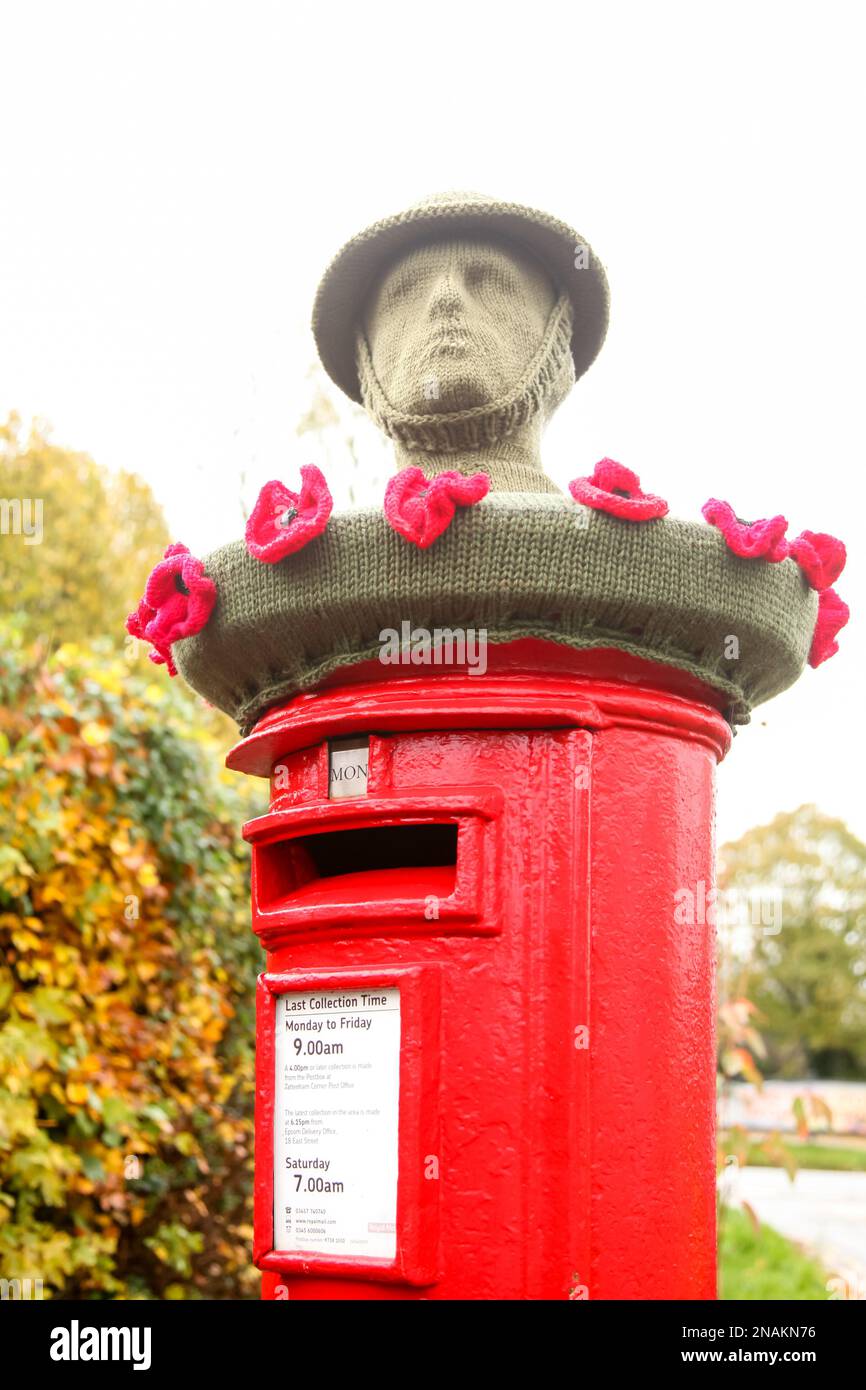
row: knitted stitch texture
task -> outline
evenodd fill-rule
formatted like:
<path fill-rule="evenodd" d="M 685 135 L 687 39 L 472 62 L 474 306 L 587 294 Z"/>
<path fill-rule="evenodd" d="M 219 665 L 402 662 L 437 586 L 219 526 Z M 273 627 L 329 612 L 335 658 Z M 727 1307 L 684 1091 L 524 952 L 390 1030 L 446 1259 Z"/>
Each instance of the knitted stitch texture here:
<path fill-rule="evenodd" d="M 378 508 L 333 515 L 324 534 L 275 565 L 261 565 L 239 541 L 221 548 L 205 559 L 205 571 L 216 583 L 218 600 L 206 628 L 174 645 L 177 667 L 192 687 L 235 719 L 244 735 L 270 706 L 312 687 L 339 668 L 379 656 L 381 632 L 406 620 L 423 627 L 487 628 L 490 643 L 534 636 L 576 648 L 611 647 L 685 670 L 728 697 L 730 722 L 747 723 L 751 708 L 790 686 L 804 670 L 817 617 L 818 597 L 793 559 L 774 564 L 734 556 L 715 527 L 669 518 L 635 524 L 544 494 L 492 493 L 474 506 L 460 510 L 450 528 L 426 551 L 396 535 Z M 738 640 L 738 656 L 728 655 L 732 635 Z"/>

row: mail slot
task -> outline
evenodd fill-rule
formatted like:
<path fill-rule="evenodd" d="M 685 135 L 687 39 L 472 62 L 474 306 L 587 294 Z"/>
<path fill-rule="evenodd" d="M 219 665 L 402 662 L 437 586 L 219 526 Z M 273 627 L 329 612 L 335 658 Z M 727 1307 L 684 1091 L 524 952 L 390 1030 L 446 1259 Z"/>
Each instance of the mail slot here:
<path fill-rule="evenodd" d="M 336 930 L 368 935 L 387 924 L 407 931 L 494 930 L 496 922 L 495 881 L 503 798 L 500 788 L 483 786 L 464 791 L 445 786 L 438 791 L 422 786 L 403 795 L 371 793 L 356 801 L 323 799 L 288 806 L 281 797 L 278 809 L 246 825 L 244 833 L 253 846 L 252 882 L 253 924 L 263 943 L 272 948 L 301 932 Z M 323 743 L 320 755 L 327 763 L 328 747 Z M 372 740 L 381 749 L 383 740 Z"/>
<path fill-rule="evenodd" d="M 317 902 L 377 897 L 384 902 L 434 888 L 440 898 L 450 898 L 456 886 L 458 825 L 432 822 L 428 823 L 361 826 L 355 829 L 323 830 L 263 846 L 259 852 L 258 883 L 262 907 L 293 903 L 308 907 Z"/>
<path fill-rule="evenodd" d="M 270 808 L 244 828 L 252 847 L 252 924 L 268 954 L 258 1005 L 255 1254 L 266 1298 L 532 1298 L 714 1296 L 715 1203 L 712 1134 L 715 1065 L 711 1014 L 712 928 L 673 928 L 675 895 L 684 884 L 710 881 L 713 766 L 727 744 L 727 726 L 712 706 L 665 684 L 654 667 L 651 687 L 634 681 L 634 663 L 617 681 L 607 661 L 604 680 L 583 674 L 491 675 L 476 680 L 454 674 L 325 690 L 272 711 L 230 757 L 230 765 L 271 778 Z M 354 796 L 330 793 L 334 746 L 364 751 L 366 772 Z"/>

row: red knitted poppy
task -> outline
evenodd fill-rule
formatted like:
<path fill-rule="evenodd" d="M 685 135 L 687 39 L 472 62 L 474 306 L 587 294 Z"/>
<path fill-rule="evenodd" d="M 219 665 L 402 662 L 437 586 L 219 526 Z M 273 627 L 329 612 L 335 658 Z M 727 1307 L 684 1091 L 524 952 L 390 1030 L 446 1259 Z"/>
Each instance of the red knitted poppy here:
<path fill-rule="evenodd" d="M 174 544 L 167 548 L 164 559 L 156 565 L 146 583 L 144 601 L 155 613 L 144 626 L 144 635 L 159 652 L 166 653 L 175 641 L 200 631 L 207 622 L 216 600 L 216 588 L 212 580 L 205 575 L 203 563 L 192 555 L 186 546 Z"/>
<path fill-rule="evenodd" d="M 819 594 L 817 619 L 808 660 L 811 667 L 817 667 L 838 652 L 838 643 L 835 639 L 837 634 L 848 622 L 850 614 L 849 607 L 832 588 L 827 588 Z"/>
<path fill-rule="evenodd" d="M 301 467 L 301 491 L 296 494 L 274 479 L 263 486 L 246 525 L 245 539 L 248 552 L 255 558 L 266 563 L 274 563 L 299 550 L 324 530 L 333 508 L 333 501 L 323 474 L 314 464 Z"/>
<path fill-rule="evenodd" d="M 788 523 L 785 517 L 781 515 L 748 523 L 739 519 L 728 502 L 710 498 L 703 506 L 702 513 L 705 519 L 720 530 L 729 549 L 735 554 L 743 558 L 763 558 L 774 563 L 785 559 L 789 553 L 790 547 L 785 535 Z"/>
<path fill-rule="evenodd" d="M 402 468 L 388 483 L 384 501 L 384 512 L 389 525 L 402 536 L 422 549 L 430 546 L 450 525 L 457 507 L 474 505 L 489 492 L 490 478 L 482 472 L 467 477 L 455 471 L 446 471 L 428 480 L 419 467 Z"/>
<path fill-rule="evenodd" d="M 146 628 L 156 615 L 154 610 L 143 597 L 139 603 L 137 609 L 126 618 L 126 631 L 139 640 L 147 641 Z M 165 648 L 154 646 L 148 654 L 150 660 L 156 664 L 165 664 L 170 677 L 174 677 L 177 673 L 171 654 L 170 648 Z"/>
<path fill-rule="evenodd" d="M 790 555 L 800 566 L 811 587 L 820 592 L 831 587 L 841 575 L 846 562 L 846 547 L 841 540 L 827 533 L 816 533 L 805 530 L 790 544 Z"/>
<path fill-rule="evenodd" d="M 592 476 L 576 478 L 569 485 L 569 490 L 573 498 L 579 503 L 626 520 L 641 521 L 656 519 L 665 516 L 669 509 L 667 501 L 657 496 L 641 491 L 639 476 L 613 459 L 605 458 L 595 464 Z"/>

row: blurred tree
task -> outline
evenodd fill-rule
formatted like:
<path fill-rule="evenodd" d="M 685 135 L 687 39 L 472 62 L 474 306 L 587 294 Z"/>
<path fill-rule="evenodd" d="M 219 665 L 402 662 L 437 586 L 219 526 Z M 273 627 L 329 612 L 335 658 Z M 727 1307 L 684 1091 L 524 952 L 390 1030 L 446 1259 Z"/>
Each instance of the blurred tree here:
<path fill-rule="evenodd" d="M 5 501 L 0 520 L 0 613 L 15 613 L 22 632 L 52 642 L 87 639 L 108 635 L 120 641 L 126 614 L 136 606 L 149 572 L 170 541 L 163 514 L 148 485 L 140 477 L 124 472 L 110 473 L 84 454 L 59 448 L 37 424 L 25 435 L 17 415 L 0 424 L 0 506 Z M 15 532 L 21 503 L 33 522 L 33 506 L 41 504 L 41 540 Z"/>
<path fill-rule="evenodd" d="M 739 840 L 721 847 L 718 885 L 724 894 L 756 899 L 777 893 L 781 898 L 781 928 L 778 932 L 758 926 L 754 929 L 752 951 L 746 964 L 742 990 L 758 1009 L 767 1053 L 764 1075 L 866 1078 L 866 847 L 838 820 L 825 816 L 812 806 L 804 806 L 795 811 L 778 815 L 770 824 L 750 830 Z"/>

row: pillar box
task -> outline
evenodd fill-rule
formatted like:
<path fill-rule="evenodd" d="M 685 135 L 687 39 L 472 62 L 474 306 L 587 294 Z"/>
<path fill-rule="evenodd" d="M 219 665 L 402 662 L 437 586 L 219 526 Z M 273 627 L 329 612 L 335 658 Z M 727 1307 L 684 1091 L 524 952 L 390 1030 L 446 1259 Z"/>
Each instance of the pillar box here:
<path fill-rule="evenodd" d="M 606 274 L 584 238 L 546 214 L 473 195 L 441 195 L 370 228 L 345 246 L 325 273 L 314 307 L 314 337 L 327 372 L 394 441 L 397 467 L 381 503 L 335 513 L 319 468 L 305 464 L 298 492 L 274 480 L 263 487 L 244 537 L 199 561 L 172 546 L 131 621 L 205 698 L 237 719 L 242 736 L 227 765 L 270 780 L 269 808 L 244 828 L 252 850 L 252 925 L 267 955 L 258 990 L 254 1255 L 267 1299 L 714 1298 L 715 1288 L 713 805 L 715 767 L 751 710 L 831 653 L 847 610 L 830 587 L 845 558 L 839 542 L 813 531 L 788 541 L 784 517 L 747 524 L 722 500 L 706 503 L 703 520 L 675 520 L 632 471 L 607 458 L 561 492 L 540 466 L 542 427 L 601 346 L 608 315 Z"/>
<path fill-rule="evenodd" d="M 713 775 L 730 733 L 710 694 L 629 658 L 556 660 L 532 642 L 500 650 L 500 668 L 486 675 L 371 679 L 286 703 L 270 713 L 232 754 L 229 766 L 271 777 L 270 810 L 244 828 L 252 847 L 253 926 L 268 954 L 258 998 L 255 1250 L 267 1297 L 326 1298 L 565 1299 L 715 1296 L 713 932 L 706 920 L 674 930 L 674 895 L 683 884 L 712 884 Z M 367 774 L 352 797 L 336 797 L 335 763 L 347 737 Z"/>

